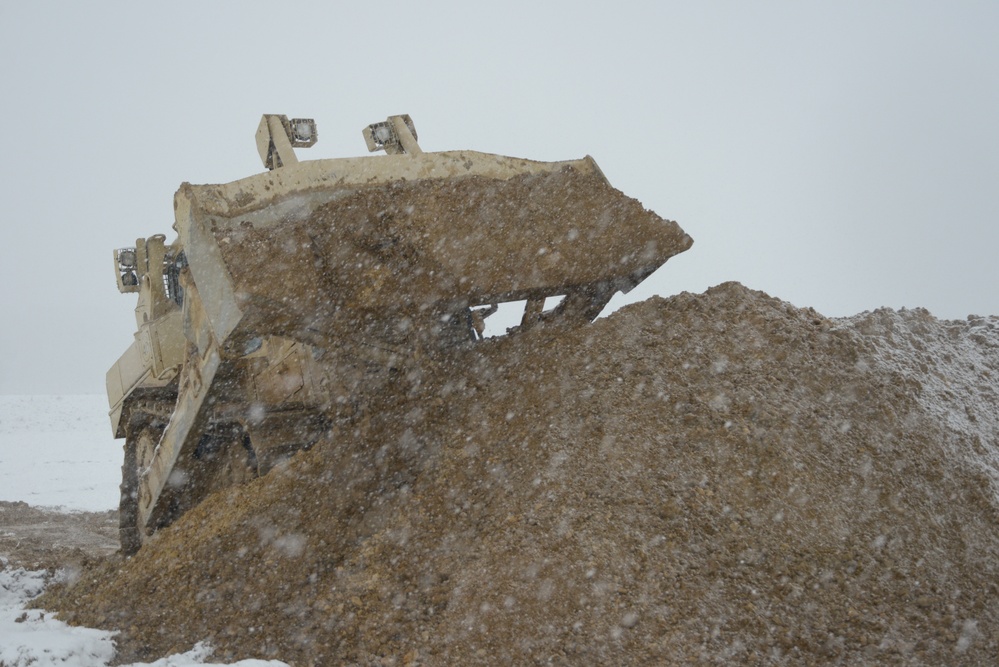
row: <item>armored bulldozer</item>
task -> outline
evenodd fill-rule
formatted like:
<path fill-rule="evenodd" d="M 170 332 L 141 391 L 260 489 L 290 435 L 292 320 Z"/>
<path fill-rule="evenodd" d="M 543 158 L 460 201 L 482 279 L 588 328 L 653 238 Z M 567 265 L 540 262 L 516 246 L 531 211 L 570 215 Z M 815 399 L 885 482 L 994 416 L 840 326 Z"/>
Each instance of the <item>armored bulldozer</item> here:
<path fill-rule="evenodd" d="M 424 154 L 409 116 L 393 116 L 362 130 L 369 152 L 384 151 L 382 156 L 299 161 L 294 149 L 312 146 L 319 136 L 314 121 L 264 114 L 255 139 L 266 171 L 225 185 L 181 185 L 174 198 L 176 239 L 155 235 L 113 252 L 119 291 L 138 294 L 135 340 L 106 375 L 114 437 L 125 438 L 120 510 L 122 551 L 128 555 L 212 491 L 263 475 L 297 451 L 313 446 L 337 421 L 362 419 L 366 397 L 406 378 L 410 367 L 482 340 L 485 318 L 507 302 L 523 302 L 523 312 L 509 336 L 539 326 L 577 326 L 595 319 L 616 292 L 629 290 L 693 242 L 682 230 L 611 187 L 592 158 L 560 162 L 541 162 L 464 150 Z"/>

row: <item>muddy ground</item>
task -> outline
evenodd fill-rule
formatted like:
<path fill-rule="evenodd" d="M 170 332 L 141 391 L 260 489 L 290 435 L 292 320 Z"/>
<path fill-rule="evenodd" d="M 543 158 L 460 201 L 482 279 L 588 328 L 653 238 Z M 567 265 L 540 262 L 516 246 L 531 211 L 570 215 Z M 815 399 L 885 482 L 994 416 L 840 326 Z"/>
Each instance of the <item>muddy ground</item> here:
<path fill-rule="evenodd" d="M 220 658 L 276 657 L 295 665 L 692 664 L 995 664 L 999 644 L 999 318 L 938 321 L 924 311 L 879 311 L 837 321 L 728 282 L 703 294 L 649 299 L 577 330 L 535 330 L 459 353 L 361 422 L 332 429 L 321 443 L 259 480 L 212 495 L 127 561 L 116 557 L 90 566 L 74 585 L 50 592 L 40 603 L 75 622 L 122 631 L 123 658 L 154 658 L 211 639 Z"/>
<path fill-rule="evenodd" d="M 0 558 L 5 559 L 10 567 L 22 567 L 26 569 L 50 569 L 78 565 L 87 559 L 96 559 L 113 554 L 118 548 L 118 517 L 116 511 L 100 512 L 67 512 L 34 507 L 22 502 L 0 501 Z"/>

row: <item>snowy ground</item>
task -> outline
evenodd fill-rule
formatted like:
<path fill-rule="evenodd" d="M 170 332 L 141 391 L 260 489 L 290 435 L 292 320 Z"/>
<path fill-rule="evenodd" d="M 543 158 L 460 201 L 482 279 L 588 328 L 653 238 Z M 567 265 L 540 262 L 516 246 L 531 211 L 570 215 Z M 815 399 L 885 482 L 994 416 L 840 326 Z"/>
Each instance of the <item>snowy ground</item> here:
<path fill-rule="evenodd" d="M 100 395 L 66 396 L 0 396 L 0 500 L 23 501 L 35 506 L 57 508 L 63 511 L 102 511 L 117 507 L 122 445 L 111 437 L 105 398 Z M 105 667 L 114 656 L 113 633 L 91 629 L 70 627 L 44 611 L 23 609 L 26 602 L 41 593 L 46 583 L 46 573 L 7 568 L 4 560 L 0 563 L 0 667 Z M 177 667 L 211 664 L 203 662 L 212 655 L 210 646 L 198 645 L 185 654 L 171 656 L 150 664 L 156 667 Z M 275 661 L 245 660 L 235 664 L 244 667 L 278 667 L 286 664 Z"/>
<path fill-rule="evenodd" d="M 120 442 L 113 439 L 107 413 L 107 401 L 103 395 L 37 396 L 16 396 L 0 395 L 0 500 L 23 501 L 35 506 L 58 507 L 68 510 L 102 511 L 117 507 L 122 451 Z"/>

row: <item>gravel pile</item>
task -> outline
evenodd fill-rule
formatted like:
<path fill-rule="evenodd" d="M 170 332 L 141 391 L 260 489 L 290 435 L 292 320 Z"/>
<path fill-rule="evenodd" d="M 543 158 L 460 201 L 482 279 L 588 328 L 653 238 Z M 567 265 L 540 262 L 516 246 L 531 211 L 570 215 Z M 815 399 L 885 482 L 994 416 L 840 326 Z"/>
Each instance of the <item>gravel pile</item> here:
<path fill-rule="evenodd" d="M 695 664 L 995 664 L 999 641 L 999 318 L 938 321 L 924 311 L 878 311 L 834 321 L 731 282 L 702 293 L 650 299 L 578 330 L 538 330 L 482 343 L 428 372 L 410 395 L 378 397 L 368 420 L 333 430 L 325 441 L 258 481 L 211 496 L 129 560 L 110 559 L 89 568 L 72 587 L 50 592 L 39 604 L 76 623 L 121 630 L 122 659 L 153 658 L 211 640 L 220 658 L 275 657 L 296 665 Z"/>

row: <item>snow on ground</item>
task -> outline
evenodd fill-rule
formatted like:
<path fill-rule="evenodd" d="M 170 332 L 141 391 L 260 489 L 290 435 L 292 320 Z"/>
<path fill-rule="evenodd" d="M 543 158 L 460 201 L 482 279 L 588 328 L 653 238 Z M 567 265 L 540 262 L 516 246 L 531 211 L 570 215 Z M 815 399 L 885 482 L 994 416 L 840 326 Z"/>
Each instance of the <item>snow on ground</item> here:
<path fill-rule="evenodd" d="M 106 667 L 115 655 L 114 633 L 100 630 L 68 626 L 49 612 L 23 608 L 27 602 L 41 593 L 47 582 L 47 572 L 3 568 L 0 571 L 0 667 Z M 186 667 L 190 665 L 218 665 L 222 663 L 204 663 L 213 654 L 210 646 L 199 644 L 186 653 L 172 656 L 150 663 L 135 663 L 124 667 Z M 287 667 L 286 663 L 276 661 L 244 660 L 234 664 L 240 667 Z"/>
<path fill-rule="evenodd" d="M 24 603 L 41 593 L 46 583 L 46 573 L 18 569 L 14 570 L 2 569 L 0 573 L 0 667 L 106 667 L 115 654 L 114 633 L 98 630 L 68 626 L 49 613 L 38 610 L 24 610 Z M 185 667 L 189 665 L 212 665 L 203 661 L 213 653 L 209 646 L 199 644 L 185 654 L 171 656 L 152 663 L 135 663 L 125 667 Z M 287 667 L 286 663 L 275 661 L 245 660 L 234 664 L 240 667 Z"/>
<path fill-rule="evenodd" d="M 106 398 L 102 395 L 32 396 L 1 395 L 0 400 L 0 500 L 26 502 L 33 506 L 62 508 L 68 510 L 102 511 L 118 507 L 122 451 L 121 442 L 112 438 Z"/>
<path fill-rule="evenodd" d="M 115 651 L 111 632 L 90 629 L 70 627 L 46 613 L 35 610 L 24 611 L 23 607 L 25 602 L 41 593 L 46 583 L 45 572 L 3 569 L 0 573 L 0 666 L 6 667 L 62 665 L 97 666 L 103 667 L 113 656 Z"/>
<path fill-rule="evenodd" d="M 2 395 L 0 399 L 0 500 L 23 501 L 35 506 L 59 508 L 68 511 L 103 511 L 117 507 L 122 445 L 111 437 L 106 400 L 103 395 L 37 396 Z M 114 655 L 114 633 L 99 630 L 69 626 L 44 611 L 23 609 L 27 601 L 41 593 L 47 581 L 45 572 L 8 569 L 5 562 L 0 562 L 0 667 L 106 667 Z M 204 662 L 212 653 L 210 646 L 199 644 L 186 653 L 165 658 L 152 663 L 136 663 L 128 667 L 180 667 L 217 664 Z M 245 660 L 234 664 L 240 667 L 288 667 L 285 663 L 275 661 Z"/>

